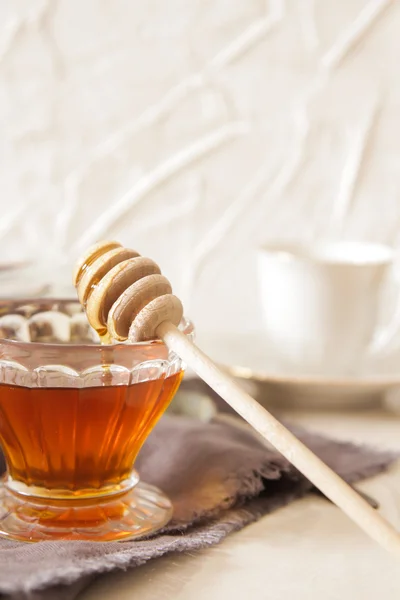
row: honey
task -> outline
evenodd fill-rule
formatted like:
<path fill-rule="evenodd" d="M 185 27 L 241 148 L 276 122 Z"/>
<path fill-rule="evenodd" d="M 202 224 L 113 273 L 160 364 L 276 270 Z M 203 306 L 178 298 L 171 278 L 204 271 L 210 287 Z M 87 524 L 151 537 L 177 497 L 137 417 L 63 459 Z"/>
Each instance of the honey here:
<path fill-rule="evenodd" d="M 0 384 L 0 442 L 6 458 L 9 474 L 13 481 L 49 490 L 67 490 L 83 496 L 90 491 L 112 490 L 131 475 L 133 463 L 146 438 L 172 399 L 179 385 L 183 375 L 182 371 L 168 377 L 126 385 L 80 388 L 29 388 Z"/>

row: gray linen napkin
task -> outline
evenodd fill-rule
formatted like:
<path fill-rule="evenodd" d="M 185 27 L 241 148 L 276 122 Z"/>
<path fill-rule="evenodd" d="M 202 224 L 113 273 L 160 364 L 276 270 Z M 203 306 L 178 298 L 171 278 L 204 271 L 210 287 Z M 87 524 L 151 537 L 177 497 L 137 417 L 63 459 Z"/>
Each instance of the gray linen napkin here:
<path fill-rule="evenodd" d="M 158 425 L 143 448 L 136 465 L 144 480 L 161 488 L 169 495 L 174 505 L 173 521 L 161 533 L 147 540 L 119 543 L 67 542 L 44 542 L 32 545 L 0 540 L 0 591 L 6 598 L 39 600 L 73 600 L 86 585 L 98 574 L 114 570 L 134 567 L 167 553 L 193 551 L 219 542 L 228 534 L 307 493 L 313 486 L 273 449 L 265 446 L 250 430 L 218 418 L 210 423 L 174 416 L 165 416 Z M 352 482 L 384 470 L 396 457 L 393 453 L 382 452 L 348 443 L 341 443 L 297 429 L 292 428 L 296 435 L 348 481 Z"/>

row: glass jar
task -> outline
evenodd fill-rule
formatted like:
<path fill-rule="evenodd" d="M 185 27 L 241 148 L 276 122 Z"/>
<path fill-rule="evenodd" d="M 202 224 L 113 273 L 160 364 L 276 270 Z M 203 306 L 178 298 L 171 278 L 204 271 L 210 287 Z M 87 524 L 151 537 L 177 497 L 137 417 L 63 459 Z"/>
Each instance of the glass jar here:
<path fill-rule="evenodd" d="M 44 299 L 36 300 L 0 301 L 0 441 L 8 468 L 0 492 L 0 536 L 25 541 L 63 539 L 112 541 L 129 539 L 151 533 L 163 526 L 171 517 L 173 506 L 161 491 L 140 481 L 133 464 L 144 442 L 172 399 L 183 376 L 182 361 L 159 340 L 134 344 L 100 345 L 77 301 Z M 185 320 L 180 327 L 188 337 L 194 335 L 191 323 Z"/>

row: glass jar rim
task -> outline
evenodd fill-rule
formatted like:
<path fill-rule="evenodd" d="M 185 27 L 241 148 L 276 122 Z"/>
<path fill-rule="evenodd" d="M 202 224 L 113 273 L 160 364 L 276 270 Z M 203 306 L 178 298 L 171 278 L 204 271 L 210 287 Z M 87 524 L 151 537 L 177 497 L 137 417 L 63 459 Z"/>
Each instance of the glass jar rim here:
<path fill-rule="evenodd" d="M 23 349 L 52 350 L 50 349 L 59 350 L 62 348 L 70 350 L 78 349 L 76 350 L 114 349 L 119 347 L 143 349 L 147 346 L 152 348 L 156 345 L 161 346 L 165 346 L 164 342 L 160 339 L 149 340 L 138 342 L 118 342 L 110 344 L 79 342 L 47 342 L 25 341 L 0 337 L 0 345 L 13 347 Z M 9 299 L 5 298 L 0 300 L 0 310 L 7 306 L 13 307 L 16 309 L 21 306 L 42 304 L 55 305 L 60 304 L 74 304 L 81 306 L 79 300 L 75 298 L 52 298 L 27 298 Z M 183 334 L 191 337 L 194 333 L 194 326 L 191 320 L 183 316 L 181 322 L 178 327 Z"/>

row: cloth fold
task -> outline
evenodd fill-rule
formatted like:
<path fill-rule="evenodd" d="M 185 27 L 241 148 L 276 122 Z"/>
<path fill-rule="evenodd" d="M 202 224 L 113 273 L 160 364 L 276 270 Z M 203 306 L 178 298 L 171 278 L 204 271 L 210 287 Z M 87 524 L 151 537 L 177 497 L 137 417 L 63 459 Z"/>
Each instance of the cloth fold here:
<path fill-rule="evenodd" d="M 101 573 L 138 566 L 149 560 L 170 552 L 188 552 L 218 543 L 227 535 L 311 491 L 314 487 L 277 452 L 263 442 L 244 424 L 233 417 L 220 416 L 208 423 L 177 416 L 165 416 L 152 433 L 139 456 L 136 466 L 143 480 L 159 487 L 171 498 L 174 506 L 174 518 L 163 531 L 146 540 L 118 543 L 74 542 L 44 542 L 30 545 L 4 540 L 0 540 L 0 593 L 14 599 L 73 600 L 91 579 Z M 384 470 L 397 458 L 395 454 L 335 441 L 291 426 L 294 433 L 348 482 L 354 482 Z"/>

